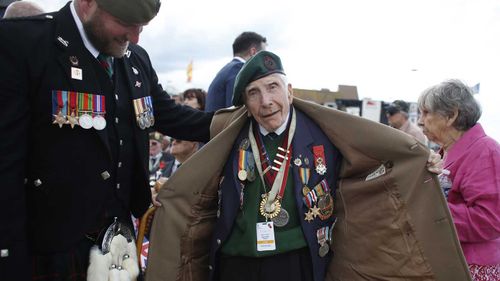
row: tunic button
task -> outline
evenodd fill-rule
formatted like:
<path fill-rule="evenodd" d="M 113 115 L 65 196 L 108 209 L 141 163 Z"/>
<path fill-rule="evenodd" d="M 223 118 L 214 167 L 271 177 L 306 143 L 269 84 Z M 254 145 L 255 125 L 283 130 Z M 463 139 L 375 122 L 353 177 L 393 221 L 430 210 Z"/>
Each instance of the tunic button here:
<path fill-rule="evenodd" d="M 119 118 L 117 116 L 115 119 L 115 123 L 118 124 L 119 122 Z"/>
<path fill-rule="evenodd" d="M 216 241 L 219 246 L 221 244 L 221 240 L 219 239 L 216 240 Z"/>
<path fill-rule="evenodd" d="M 120 184 L 119 182 L 116 186 L 117 189 L 120 189 Z"/>
<path fill-rule="evenodd" d="M 119 169 L 122 165 L 122 162 L 118 162 L 118 167 Z"/>
<path fill-rule="evenodd" d="M 213 268 L 210 264 L 208 267 L 211 272 L 213 269 Z"/>
<path fill-rule="evenodd" d="M 123 140 L 121 138 L 119 141 L 120 146 L 124 145 L 123 144 Z"/>
<path fill-rule="evenodd" d="M 118 100 L 119 98 L 118 99 L 118 94 L 115 94 L 115 99 Z"/>
<path fill-rule="evenodd" d="M 36 179 L 34 182 L 35 187 L 38 187 L 42 185 L 42 181 L 40 179 Z"/>

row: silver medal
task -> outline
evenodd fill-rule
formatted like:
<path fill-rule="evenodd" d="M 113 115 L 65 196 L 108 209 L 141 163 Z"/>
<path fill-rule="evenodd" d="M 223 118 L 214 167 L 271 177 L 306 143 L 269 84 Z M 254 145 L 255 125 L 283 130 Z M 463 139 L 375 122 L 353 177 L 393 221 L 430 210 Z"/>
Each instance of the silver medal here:
<path fill-rule="evenodd" d="M 287 225 L 289 221 L 290 217 L 289 218 L 289 213 L 282 207 L 278 215 L 272 219 L 273 222 L 276 227 L 282 227 Z"/>
<path fill-rule="evenodd" d="M 93 117 L 92 122 L 93 127 L 97 130 L 103 130 L 106 126 L 106 121 L 104 117 L 100 115 L 97 115 Z"/>
<path fill-rule="evenodd" d="M 320 257 L 324 257 L 328 254 L 329 250 L 329 246 L 328 243 L 324 243 L 320 246 L 319 251 L 319 255 Z"/>
<path fill-rule="evenodd" d="M 79 117 L 79 123 L 81 127 L 85 129 L 89 129 L 92 128 L 93 125 L 92 118 L 90 115 L 85 113 Z"/>

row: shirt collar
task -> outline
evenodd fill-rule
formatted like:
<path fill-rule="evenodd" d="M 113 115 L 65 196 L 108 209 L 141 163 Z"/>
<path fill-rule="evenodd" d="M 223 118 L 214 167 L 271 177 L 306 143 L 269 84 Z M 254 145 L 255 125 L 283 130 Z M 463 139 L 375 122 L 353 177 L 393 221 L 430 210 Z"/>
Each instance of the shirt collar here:
<path fill-rule="evenodd" d="M 238 60 L 244 63 L 246 62 L 244 59 L 238 56 L 234 56 L 234 59 Z"/>
<path fill-rule="evenodd" d="M 76 10 L 74 6 L 74 1 L 70 7 L 71 13 L 73 17 L 78 28 L 78 30 L 80 34 L 84 44 L 87 49 L 96 59 L 99 54 L 99 51 L 95 48 L 89 40 L 84 30 L 82 21 L 81 21 L 76 12 Z"/>
<path fill-rule="evenodd" d="M 291 111 L 290 110 L 285 121 L 279 128 L 274 131 L 278 136 L 282 134 L 286 129 L 290 115 Z M 267 134 L 272 133 L 268 131 L 263 127 L 262 127 L 259 123 L 259 129 L 260 133 L 264 136 L 269 135 Z"/>

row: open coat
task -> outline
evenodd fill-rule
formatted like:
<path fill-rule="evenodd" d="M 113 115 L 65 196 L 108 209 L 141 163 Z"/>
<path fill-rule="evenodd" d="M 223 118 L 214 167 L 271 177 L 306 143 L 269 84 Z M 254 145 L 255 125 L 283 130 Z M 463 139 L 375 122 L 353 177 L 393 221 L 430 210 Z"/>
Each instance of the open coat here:
<path fill-rule="evenodd" d="M 327 271 L 326 280 L 470 280 L 468 268 L 461 250 L 447 205 L 435 177 L 425 169 L 429 152 L 427 148 L 411 137 L 397 130 L 381 124 L 295 98 L 293 104 L 317 123 L 342 154 L 343 158 L 336 195 L 335 210 L 338 220 L 333 232 L 331 249 L 334 254 Z M 209 277 L 208 255 L 217 209 L 217 193 L 220 176 L 236 137 L 248 118 L 246 108 L 242 107 L 235 110 L 221 110 L 214 118 L 211 129 L 213 139 L 180 168 L 162 188 L 158 197 L 162 205 L 156 212 L 153 224 L 146 280 L 182 280 L 205 281 Z"/>

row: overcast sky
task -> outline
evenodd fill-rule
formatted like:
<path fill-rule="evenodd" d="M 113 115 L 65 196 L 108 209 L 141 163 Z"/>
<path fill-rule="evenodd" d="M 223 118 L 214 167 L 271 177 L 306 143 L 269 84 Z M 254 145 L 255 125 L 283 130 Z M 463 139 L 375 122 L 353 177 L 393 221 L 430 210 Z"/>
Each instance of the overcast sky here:
<path fill-rule="evenodd" d="M 396 99 L 415 101 L 422 90 L 445 79 L 456 78 L 463 80 L 471 86 L 480 83 L 480 93 L 476 96 L 483 108 L 483 115 L 480 121 L 489 135 L 500 142 L 500 1 L 496 0 L 323 0 L 298 1 L 270 0 L 241 1 L 237 0 L 164 0 L 159 13 L 144 30 L 141 36 L 140 43 L 149 53 L 161 82 L 168 91 L 179 92 L 191 87 L 207 88 L 216 74 L 232 57 L 231 45 L 235 37 L 243 31 L 255 31 L 268 38 L 268 50 L 279 54 L 290 82 L 297 88 L 315 89 L 328 88 L 335 92 L 339 84 L 357 86 L 360 98 L 368 98 L 390 102 Z M 68 1 L 62 0 L 34 0 L 48 11 L 57 10 Z M 186 83 L 186 67 L 193 60 L 193 79 L 191 83 Z"/>

